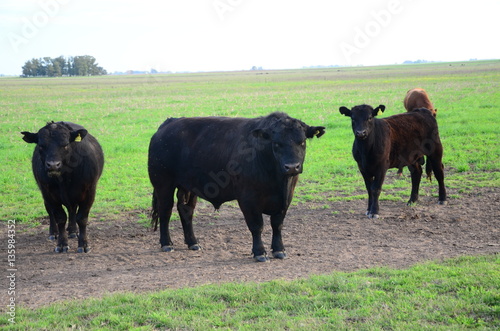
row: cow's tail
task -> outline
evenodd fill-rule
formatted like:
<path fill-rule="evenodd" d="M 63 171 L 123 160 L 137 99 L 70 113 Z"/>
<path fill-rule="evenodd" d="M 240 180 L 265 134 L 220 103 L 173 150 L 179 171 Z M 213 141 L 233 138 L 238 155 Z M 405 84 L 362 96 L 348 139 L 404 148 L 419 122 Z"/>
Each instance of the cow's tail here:
<path fill-rule="evenodd" d="M 155 190 L 153 190 L 152 201 L 151 221 L 151 225 L 154 229 L 154 231 L 156 231 L 158 226 L 159 217 L 158 210 L 158 203 L 156 194 Z"/>
<path fill-rule="evenodd" d="M 427 158 L 425 166 L 426 170 L 427 178 L 431 183 L 432 181 L 432 166 L 430 161 L 428 157 Z"/>

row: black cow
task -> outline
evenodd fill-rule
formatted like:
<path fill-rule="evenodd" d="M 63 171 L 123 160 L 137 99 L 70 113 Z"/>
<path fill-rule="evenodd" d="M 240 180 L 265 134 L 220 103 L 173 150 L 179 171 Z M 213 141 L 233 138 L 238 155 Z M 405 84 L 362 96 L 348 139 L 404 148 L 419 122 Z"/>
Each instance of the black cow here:
<path fill-rule="evenodd" d="M 430 110 L 422 108 L 380 119 L 376 118 L 377 114 L 385 110 L 385 106 L 381 105 L 374 109 L 368 105 L 360 105 L 350 109 L 343 107 L 339 108 L 340 113 L 352 118 L 352 127 L 355 137 L 353 147 L 353 155 L 364 179 L 369 198 L 368 203 L 367 215 L 371 218 L 377 218 L 379 213 L 379 196 L 386 173 L 389 168 L 400 168 L 407 165 L 410 170 L 412 181 L 412 190 L 408 204 L 418 201 L 418 193 L 422 172 L 421 161 L 425 154 L 431 166 L 427 168 L 429 179 L 432 169 L 439 185 L 439 204 L 444 204 L 446 200 L 446 192 L 444 184 L 444 174 L 442 161 L 443 149 L 439 136 L 437 123 L 435 118 Z"/>
<path fill-rule="evenodd" d="M 268 260 L 261 236 L 263 229 L 263 214 L 270 215 L 273 232 L 271 248 L 274 257 L 282 259 L 286 257 L 281 234 L 282 224 L 292 198 L 298 175 L 302 172 L 306 149 L 306 138 L 319 137 L 324 134 L 324 127 L 318 126 L 312 127 L 283 113 L 276 112 L 267 116 L 252 119 L 219 117 L 175 118 L 167 119 L 153 136 L 149 148 L 148 170 L 151 182 L 154 188 L 153 199 L 152 221 L 156 230 L 159 219 L 160 227 L 160 242 L 163 251 L 173 251 L 173 245 L 169 233 L 169 223 L 174 203 L 174 192 L 177 188 L 177 206 L 184 232 L 185 242 L 191 250 L 201 249 L 193 232 L 192 219 L 197 197 L 207 200 L 217 209 L 226 201 L 237 200 L 253 238 L 253 254 L 256 261 L 264 262 Z"/>
<path fill-rule="evenodd" d="M 36 133 L 22 132 L 25 142 L 36 144 L 32 159 L 32 165 L 34 176 L 43 196 L 45 207 L 50 217 L 50 238 L 54 239 L 58 237 L 58 241 L 55 252 L 67 252 L 69 248 L 68 243 L 68 235 L 65 228 L 67 216 L 62 206 L 67 208 L 69 216 L 68 232 L 77 234 L 76 223 L 79 227 L 78 244 L 78 252 L 86 252 L 90 250 L 88 245 L 86 229 L 89 212 L 94 201 L 97 183 L 103 169 L 104 161 L 103 151 L 95 138 L 82 126 L 68 122 L 50 122 Z"/>

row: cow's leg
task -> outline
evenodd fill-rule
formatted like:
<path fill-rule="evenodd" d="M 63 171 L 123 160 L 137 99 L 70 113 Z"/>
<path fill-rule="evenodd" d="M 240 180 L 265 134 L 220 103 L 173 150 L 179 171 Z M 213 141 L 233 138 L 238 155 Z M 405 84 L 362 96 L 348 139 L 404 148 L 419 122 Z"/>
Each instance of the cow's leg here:
<path fill-rule="evenodd" d="M 76 217 L 76 222 L 78 225 L 79 230 L 78 239 L 78 245 L 77 252 L 80 253 L 86 253 L 90 251 L 90 247 L 88 245 L 88 239 L 86 230 L 88 221 L 88 217 L 90 209 L 90 205 L 89 207 L 85 206 L 85 207 L 80 206 L 78 213 Z"/>
<path fill-rule="evenodd" d="M 51 205 L 44 201 L 45 207 L 48 214 L 50 223 L 49 224 L 49 235 L 48 239 L 51 240 L 56 240 L 58 237 L 58 232 L 59 234 L 57 222 L 54 215 L 54 212 Z"/>
<path fill-rule="evenodd" d="M 430 183 L 431 181 L 432 183 L 432 165 L 430 160 L 428 156 L 425 165 L 426 176 Z"/>
<path fill-rule="evenodd" d="M 76 218 L 74 216 L 73 218 L 69 217 L 68 221 L 68 225 L 67 230 L 69 239 L 70 238 L 76 238 L 78 237 L 77 226 Z"/>
<path fill-rule="evenodd" d="M 162 251 L 166 252 L 170 252 L 174 250 L 173 243 L 170 237 L 169 230 L 169 223 L 174 203 L 174 195 L 175 187 L 170 185 L 165 185 L 158 188 L 155 187 L 154 193 L 156 196 L 156 209 L 158 213 L 159 220 L 160 226 L 160 243 Z"/>
<path fill-rule="evenodd" d="M 414 163 L 416 164 L 410 165 L 408 167 L 411 173 L 412 187 L 410 198 L 408 202 L 407 201 L 407 205 L 410 205 L 418 200 L 419 194 L 419 187 L 421 180 L 422 172 L 422 168 L 420 164 L 418 163 Z"/>
<path fill-rule="evenodd" d="M 434 174 L 438 183 L 439 191 L 439 199 L 438 204 L 445 204 L 447 199 L 445 186 L 444 183 L 444 166 L 442 163 L 442 145 L 440 148 L 436 148 L 434 155 L 427 157 L 427 161 L 431 163 Z"/>
<path fill-rule="evenodd" d="M 370 218 L 379 218 L 379 197 L 381 193 L 382 187 L 385 177 L 387 169 L 382 169 L 373 177 L 373 181 L 371 182 L 371 186 L 370 190 L 371 194 L 371 205 L 367 215 Z"/>
<path fill-rule="evenodd" d="M 368 195 L 368 204 L 367 208 L 366 215 L 370 217 L 370 212 L 372 208 L 373 201 L 372 190 L 373 177 L 363 172 L 362 171 L 363 180 L 364 178 L 365 185 Z"/>
<path fill-rule="evenodd" d="M 77 213 L 78 205 L 72 205 L 74 206 L 67 207 L 68 211 L 68 225 L 66 229 L 66 231 L 68 238 L 77 238 L 77 232 L 78 232 L 76 227 L 77 221 Z"/>
<path fill-rule="evenodd" d="M 78 225 L 79 230 L 78 239 L 78 245 L 77 252 L 80 253 L 86 253 L 90 251 L 90 249 L 88 246 L 88 241 L 87 234 L 86 230 L 87 226 L 89 210 L 90 208 L 80 206 L 78 213 L 76 216 L 76 222 Z"/>
<path fill-rule="evenodd" d="M 257 262 L 265 262 L 269 261 L 267 254 L 262 241 L 261 236 L 263 229 L 263 220 L 262 213 L 254 210 L 254 205 L 250 203 L 248 207 L 238 201 L 241 209 L 243 213 L 246 223 L 252 235 L 253 243 L 252 247 L 252 251 L 254 258 Z"/>
<path fill-rule="evenodd" d="M 78 237 L 76 214 L 78 206 L 76 203 L 75 205 L 68 208 L 68 224 L 67 228 L 68 238 L 76 238 Z M 80 192 L 76 194 L 83 194 L 83 192 Z M 72 199 L 71 199 L 73 201 L 77 201 Z"/>
<path fill-rule="evenodd" d="M 95 186 L 87 195 L 87 199 L 79 205 L 78 212 L 76 215 L 76 222 L 78 225 L 79 232 L 78 239 L 78 244 L 77 253 L 86 253 L 90 251 L 90 247 L 88 245 L 88 239 L 86 230 L 88 221 L 88 217 L 91 208 L 94 201 L 95 193 Z"/>
<path fill-rule="evenodd" d="M 57 223 L 59 235 L 58 236 L 58 242 L 54 252 L 60 253 L 63 252 L 67 252 L 69 248 L 68 243 L 68 238 L 66 230 L 66 226 L 67 216 L 61 204 L 58 206 L 53 208 L 54 216 Z"/>
<path fill-rule="evenodd" d="M 193 215 L 197 200 L 197 196 L 195 194 L 191 193 L 179 188 L 177 192 L 177 208 L 180 216 L 184 234 L 185 242 L 190 250 L 201 250 L 201 246 L 199 245 L 194 233 L 193 229 L 192 222 Z"/>
<path fill-rule="evenodd" d="M 271 225 L 273 233 L 272 238 L 272 244 L 271 246 L 272 250 L 272 254 L 274 258 L 282 259 L 286 258 L 285 249 L 282 240 L 282 232 L 283 223 L 286 213 L 282 211 L 282 213 L 271 215 Z"/>

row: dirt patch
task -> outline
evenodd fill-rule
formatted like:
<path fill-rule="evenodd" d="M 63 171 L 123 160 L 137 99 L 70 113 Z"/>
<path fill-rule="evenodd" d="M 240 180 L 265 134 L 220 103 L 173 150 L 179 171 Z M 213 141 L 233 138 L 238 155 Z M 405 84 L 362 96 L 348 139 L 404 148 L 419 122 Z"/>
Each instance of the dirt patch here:
<path fill-rule="evenodd" d="M 422 196 L 417 206 L 407 207 L 403 202 L 381 201 L 381 218 L 373 220 L 364 216 L 366 200 L 292 206 L 284 223 L 283 235 L 288 258 L 284 260 L 271 259 L 270 263 L 255 263 L 251 254 L 251 235 L 238 208 L 231 205 L 224 205 L 218 213 L 208 204 L 198 206 L 195 221 L 195 233 L 203 247 L 203 251 L 190 251 L 183 243 L 182 230 L 179 220 L 171 223 L 171 232 L 176 251 L 169 253 L 160 252 L 159 234 L 139 223 L 139 213 L 122 214 L 119 219 L 105 222 L 91 221 L 88 232 L 92 251 L 86 254 L 76 254 L 77 240 L 72 238 L 69 254 L 53 253 L 55 243 L 47 240 L 49 226 L 43 225 L 33 228 L 20 224 L 16 224 L 16 303 L 26 307 L 36 307 L 63 300 L 96 297 L 115 292 L 141 292 L 225 282 L 261 282 L 276 279 L 294 279 L 337 271 L 350 271 L 374 266 L 407 267 L 418 262 L 467 255 L 500 253 L 500 188 L 481 188 L 471 194 L 462 194 L 460 199 L 450 199 L 446 206 L 437 205 L 436 197 Z M 270 247 L 271 229 L 267 219 L 263 237 L 266 247 Z M 3 264 L 7 265 L 6 245 L 2 245 Z M 2 243 L 6 243 L 6 226 L 0 235 Z"/>

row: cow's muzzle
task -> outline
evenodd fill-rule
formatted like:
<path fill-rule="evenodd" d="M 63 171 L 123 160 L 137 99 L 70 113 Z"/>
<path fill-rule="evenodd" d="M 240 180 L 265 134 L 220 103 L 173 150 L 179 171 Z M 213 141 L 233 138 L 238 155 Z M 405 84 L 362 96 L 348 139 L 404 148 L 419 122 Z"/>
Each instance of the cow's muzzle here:
<path fill-rule="evenodd" d="M 301 173 L 302 173 L 302 164 L 300 163 L 288 163 L 283 166 L 285 174 L 288 175 L 297 175 Z"/>
<path fill-rule="evenodd" d="M 368 135 L 366 130 L 362 130 L 360 131 L 356 131 L 354 132 L 356 137 L 362 140 L 366 139 Z"/>
<path fill-rule="evenodd" d="M 47 173 L 50 176 L 48 177 L 58 176 L 60 175 L 62 166 L 62 162 L 60 161 L 47 161 L 45 164 L 45 166 Z"/>

